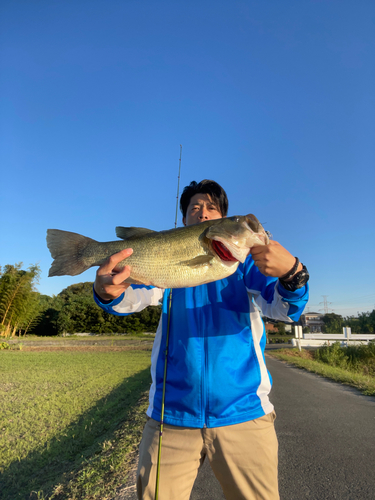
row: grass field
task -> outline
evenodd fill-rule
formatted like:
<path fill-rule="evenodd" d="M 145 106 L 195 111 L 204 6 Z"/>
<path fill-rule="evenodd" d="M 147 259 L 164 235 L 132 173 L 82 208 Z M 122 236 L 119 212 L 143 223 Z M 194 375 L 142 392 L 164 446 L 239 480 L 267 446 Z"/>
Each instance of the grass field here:
<path fill-rule="evenodd" d="M 111 491 L 123 481 L 129 456 L 139 441 L 147 400 L 140 398 L 149 387 L 150 352 L 146 350 L 140 351 L 117 347 L 91 347 L 12 351 L 0 351 L 0 499 L 11 500 L 30 498 L 107 498 Z"/>

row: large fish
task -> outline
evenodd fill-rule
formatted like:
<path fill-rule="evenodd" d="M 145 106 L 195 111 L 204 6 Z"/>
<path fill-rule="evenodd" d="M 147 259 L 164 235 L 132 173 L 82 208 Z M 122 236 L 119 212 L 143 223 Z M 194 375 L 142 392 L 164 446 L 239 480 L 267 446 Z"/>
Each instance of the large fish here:
<path fill-rule="evenodd" d="M 105 262 L 108 257 L 126 248 L 133 248 L 133 254 L 119 263 L 117 267 L 121 269 L 126 265 L 131 266 L 131 273 L 127 283 L 151 285 L 161 288 L 174 288 L 191 287 L 225 278 L 234 273 L 240 262 L 244 262 L 252 246 L 269 244 L 269 237 L 254 214 L 244 215 L 206 221 L 186 227 L 157 232 L 143 228 L 128 227 L 116 227 L 116 235 L 123 241 L 98 242 L 90 238 L 75 233 L 52 229 L 47 230 L 47 245 L 54 260 L 49 271 L 49 276 L 78 275 L 93 266 L 99 266 Z"/>

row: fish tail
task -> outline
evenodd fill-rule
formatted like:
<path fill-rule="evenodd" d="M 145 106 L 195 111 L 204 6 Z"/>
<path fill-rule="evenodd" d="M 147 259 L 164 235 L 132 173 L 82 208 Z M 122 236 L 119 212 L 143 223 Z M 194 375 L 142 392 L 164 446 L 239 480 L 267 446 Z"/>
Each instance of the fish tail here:
<path fill-rule="evenodd" d="M 47 245 L 54 260 L 49 271 L 49 276 L 56 276 L 69 275 L 74 276 L 80 274 L 91 267 L 94 263 L 88 262 L 85 258 L 85 250 L 91 243 L 98 243 L 92 239 L 79 234 L 55 229 L 47 229 Z"/>

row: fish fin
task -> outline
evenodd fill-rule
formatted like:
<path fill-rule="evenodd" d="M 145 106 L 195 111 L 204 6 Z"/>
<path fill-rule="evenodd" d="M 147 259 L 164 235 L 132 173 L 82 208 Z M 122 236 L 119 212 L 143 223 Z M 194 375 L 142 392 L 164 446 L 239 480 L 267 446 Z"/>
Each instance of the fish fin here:
<path fill-rule="evenodd" d="M 79 234 L 55 229 L 47 229 L 47 245 L 54 260 L 48 274 L 49 277 L 56 276 L 70 275 L 73 276 L 80 274 L 92 266 L 91 264 L 87 265 L 82 258 L 82 252 L 86 246 L 97 241 Z"/>
<path fill-rule="evenodd" d="M 116 236 L 119 238 L 124 239 L 128 239 L 132 237 L 138 237 L 143 236 L 150 233 L 154 233 L 157 232 L 146 228 L 132 227 L 124 227 L 118 226 L 120 227 L 116 227 Z"/>
<path fill-rule="evenodd" d="M 142 282 L 137 280 L 130 277 L 123 282 L 130 284 L 143 285 L 149 286 L 152 283 L 148 282 Z"/>
<path fill-rule="evenodd" d="M 189 260 L 182 263 L 192 268 L 196 268 L 202 266 L 209 265 L 210 263 L 214 258 L 214 256 L 210 255 L 201 255 Z"/>

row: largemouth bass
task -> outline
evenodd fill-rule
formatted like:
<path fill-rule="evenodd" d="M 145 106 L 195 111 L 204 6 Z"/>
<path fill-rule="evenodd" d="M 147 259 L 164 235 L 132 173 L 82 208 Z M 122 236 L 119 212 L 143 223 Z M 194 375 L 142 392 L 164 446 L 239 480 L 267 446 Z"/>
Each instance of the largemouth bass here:
<path fill-rule="evenodd" d="M 235 272 L 240 262 L 244 262 L 252 246 L 269 244 L 269 238 L 262 226 L 254 215 L 250 214 L 245 216 L 237 216 L 207 221 L 185 227 L 157 232 L 143 228 L 133 228 L 116 227 L 116 235 L 123 240 L 108 242 L 98 242 L 90 238 L 75 233 L 53 229 L 47 230 L 47 245 L 54 260 L 49 271 L 49 276 L 78 275 L 93 266 L 100 266 L 112 255 L 126 248 L 132 248 L 134 253 L 116 266 L 120 269 L 127 265 L 131 266 L 131 273 L 126 283 L 151 285 L 161 288 L 178 288 L 195 286 L 222 279 L 229 276 Z"/>

